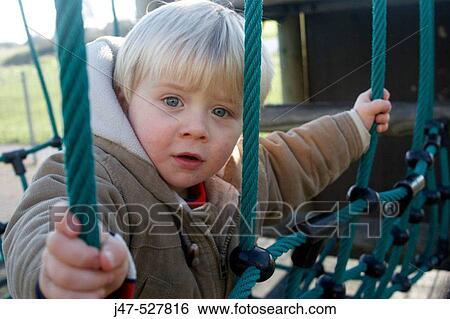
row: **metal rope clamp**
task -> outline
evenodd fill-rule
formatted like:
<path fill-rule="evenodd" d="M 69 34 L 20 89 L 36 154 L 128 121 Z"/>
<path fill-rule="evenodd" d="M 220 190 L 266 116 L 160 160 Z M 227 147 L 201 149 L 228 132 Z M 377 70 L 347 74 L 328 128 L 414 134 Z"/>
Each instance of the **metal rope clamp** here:
<path fill-rule="evenodd" d="M 423 175 L 415 174 L 411 174 L 404 179 L 397 182 L 394 186 L 395 189 L 401 187 L 407 190 L 407 195 L 399 201 L 400 209 L 400 214 L 402 215 L 414 197 L 421 191 L 425 188 L 426 184 L 425 179 Z"/>
<path fill-rule="evenodd" d="M 270 278 L 273 274 L 275 270 L 275 262 L 273 257 L 268 250 L 257 246 L 255 246 L 250 250 L 247 251 L 243 250 L 238 246 L 232 252 L 230 256 L 230 266 L 232 270 L 236 275 L 240 277 L 248 268 L 253 266 L 260 270 L 260 277 L 256 282 L 262 282 Z"/>

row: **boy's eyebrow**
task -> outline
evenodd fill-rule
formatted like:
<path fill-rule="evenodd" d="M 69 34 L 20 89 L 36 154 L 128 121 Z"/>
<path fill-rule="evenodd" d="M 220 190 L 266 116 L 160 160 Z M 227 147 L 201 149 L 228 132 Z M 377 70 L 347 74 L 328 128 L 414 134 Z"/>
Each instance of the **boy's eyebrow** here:
<path fill-rule="evenodd" d="M 215 99 L 221 102 L 224 102 L 228 104 L 228 103 L 231 104 L 233 103 L 232 99 L 228 97 L 224 97 L 214 96 Z"/>
<path fill-rule="evenodd" d="M 156 87 L 172 87 L 179 90 L 184 91 L 189 91 L 189 88 L 186 87 L 179 84 L 168 82 L 161 82 L 153 86 Z"/>
<path fill-rule="evenodd" d="M 174 88 L 178 90 L 186 92 L 192 90 L 192 88 L 187 87 L 180 84 L 175 83 L 171 82 L 160 82 L 153 86 L 156 88 L 157 87 L 169 87 Z M 232 98 L 225 96 L 214 95 L 213 97 L 217 100 L 223 102 L 232 104 L 233 102 Z"/>

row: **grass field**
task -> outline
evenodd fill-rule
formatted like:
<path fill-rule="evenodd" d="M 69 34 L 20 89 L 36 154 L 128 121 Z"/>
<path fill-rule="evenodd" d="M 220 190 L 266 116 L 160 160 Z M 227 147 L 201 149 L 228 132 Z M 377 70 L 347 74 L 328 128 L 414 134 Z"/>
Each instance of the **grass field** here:
<path fill-rule="evenodd" d="M 33 65 L 25 65 L 21 66 L 0 67 L 0 144 L 17 143 L 25 144 L 30 142 L 29 132 L 27 124 L 24 100 L 24 95 L 21 82 L 21 72 L 24 72 L 28 85 L 29 96 L 34 132 L 37 142 L 41 142 L 45 141 L 51 137 L 51 132 L 50 123 L 48 117 L 47 109 L 39 82 L 38 77 Z M 46 56 L 41 59 L 41 65 L 47 85 L 59 127 L 61 126 L 59 83 L 56 60 L 54 57 Z"/>
<path fill-rule="evenodd" d="M 21 81 L 21 72 L 24 72 L 28 83 L 28 88 L 32 113 L 33 128 L 36 139 L 38 143 L 48 140 L 52 135 L 46 105 L 34 65 L 29 65 L 4 67 L 0 66 L 0 144 L 9 144 L 13 143 L 28 144 L 30 140 L 26 117 L 23 91 Z M 56 58 L 52 56 L 45 56 L 40 59 L 44 75 L 51 98 L 55 115 L 61 133 L 61 122 L 60 99 L 58 69 Z M 281 85 L 280 66 L 278 54 L 274 53 L 272 56 L 275 68 L 275 76 L 272 90 L 267 100 L 267 104 L 272 104 L 281 103 Z M 277 32 L 277 24 L 271 21 L 264 23 L 263 36 L 266 39 L 272 39 L 276 38 Z M 18 52 L 24 51 L 28 49 L 25 45 L 23 47 L 8 49 L 0 49 L 0 65 L 5 59 Z"/>

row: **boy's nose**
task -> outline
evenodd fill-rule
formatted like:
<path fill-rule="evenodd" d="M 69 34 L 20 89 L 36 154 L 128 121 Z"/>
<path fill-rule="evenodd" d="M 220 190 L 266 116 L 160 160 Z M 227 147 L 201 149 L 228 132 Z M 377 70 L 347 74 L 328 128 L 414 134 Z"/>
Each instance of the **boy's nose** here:
<path fill-rule="evenodd" d="M 191 117 L 186 119 L 181 123 L 180 134 L 182 137 L 186 138 L 190 138 L 202 140 L 206 141 L 208 138 L 208 133 L 207 126 L 204 119 L 203 119 L 199 116 L 195 116 L 197 117 Z"/>

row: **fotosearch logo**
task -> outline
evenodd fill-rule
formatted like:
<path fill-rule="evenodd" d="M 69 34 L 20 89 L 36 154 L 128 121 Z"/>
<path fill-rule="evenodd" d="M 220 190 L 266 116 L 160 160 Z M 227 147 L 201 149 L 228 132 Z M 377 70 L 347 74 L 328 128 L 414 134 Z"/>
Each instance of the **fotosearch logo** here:
<path fill-rule="evenodd" d="M 346 201 L 313 201 L 305 202 L 294 208 L 287 203 L 276 201 L 259 202 L 254 208 L 255 213 L 250 217 L 244 216 L 235 203 L 229 203 L 220 209 L 209 203 L 197 209 L 193 210 L 178 203 L 172 203 L 168 204 L 158 203 L 148 207 L 141 204 L 107 205 L 80 205 L 69 207 L 62 205 L 51 206 L 51 218 L 50 229 L 70 211 L 76 217 L 74 221 L 82 226 L 82 232 L 87 233 L 94 229 L 95 217 L 103 231 L 110 228 L 129 235 L 172 235 L 181 233 L 188 235 L 212 234 L 214 236 L 240 236 L 240 229 L 248 228 L 246 233 L 262 236 L 268 233 L 278 236 L 293 234 L 300 231 L 311 237 L 320 238 L 328 238 L 334 236 L 345 238 L 350 237 L 352 231 L 362 231 L 367 238 L 377 238 L 381 236 L 383 218 L 394 218 L 400 215 L 400 206 L 398 202 L 375 202 L 368 203 L 361 210 L 361 205 L 355 207 L 354 203 Z"/>

